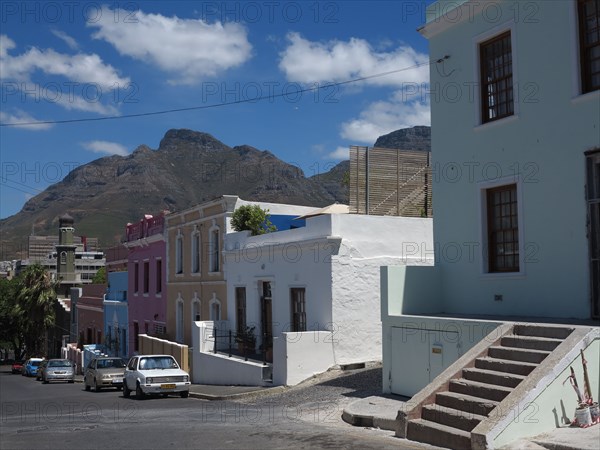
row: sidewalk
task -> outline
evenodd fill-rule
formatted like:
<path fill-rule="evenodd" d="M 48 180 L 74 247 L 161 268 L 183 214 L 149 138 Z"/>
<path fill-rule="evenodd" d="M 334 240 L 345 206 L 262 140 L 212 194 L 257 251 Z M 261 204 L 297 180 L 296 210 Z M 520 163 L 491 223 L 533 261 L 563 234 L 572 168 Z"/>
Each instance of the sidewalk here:
<path fill-rule="evenodd" d="M 597 450 L 600 446 L 600 424 L 586 428 L 562 427 L 540 435 L 515 441 L 504 447 L 504 449 L 537 450 L 547 449 L 554 450 Z M 398 410 L 404 408 L 408 398 L 395 395 L 387 395 L 383 394 L 379 396 L 373 396 L 358 400 L 352 403 L 344 409 L 342 417 L 348 423 L 355 426 L 372 427 L 395 431 L 395 420 Z"/>

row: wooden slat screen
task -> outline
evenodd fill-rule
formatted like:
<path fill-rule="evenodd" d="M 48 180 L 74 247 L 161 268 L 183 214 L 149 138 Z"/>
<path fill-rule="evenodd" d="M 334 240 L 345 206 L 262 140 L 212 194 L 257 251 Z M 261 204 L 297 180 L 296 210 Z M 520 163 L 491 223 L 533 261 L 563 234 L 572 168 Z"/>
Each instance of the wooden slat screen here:
<path fill-rule="evenodd" d="M 382 148 L 374 148 L 350 146 L 350 212 L 358 214 L 383 215 L 389 215 L 411 217 L 432 217 L 431 191 L 432 185 L 431 181 L 430 152 Z"/>

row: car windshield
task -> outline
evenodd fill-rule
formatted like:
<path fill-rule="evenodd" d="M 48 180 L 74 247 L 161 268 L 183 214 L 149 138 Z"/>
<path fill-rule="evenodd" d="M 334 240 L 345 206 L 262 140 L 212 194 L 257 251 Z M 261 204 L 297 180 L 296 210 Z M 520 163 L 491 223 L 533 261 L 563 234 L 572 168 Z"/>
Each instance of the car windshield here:
<path fill-rule="evenodd" d="M 139 366 L 141 370 L 164 369 L 179 368 L 176 361 L 170 357 L 150 357 L 146 358 L 141 358 Z"/>
<path fill-rule="evenodd" d="M 68 360 L 52 360 L 47 363 L 48 367 L 70 367 L 71 365 L 70 361 Z"/>
<path fill-rule="evenodd" d="M 38 366 L 40 365 L 42 361 L 30 361 L 30 365 L 33 366 Z"/>
<path fill-rule="evenodd" d="M 119 368 L 124 368 L 125 364 L 123 360 L 119 358 L 118 358 L 113 359 L 99 360 L 97 362 L 97 367 L 98 369 Z"/>

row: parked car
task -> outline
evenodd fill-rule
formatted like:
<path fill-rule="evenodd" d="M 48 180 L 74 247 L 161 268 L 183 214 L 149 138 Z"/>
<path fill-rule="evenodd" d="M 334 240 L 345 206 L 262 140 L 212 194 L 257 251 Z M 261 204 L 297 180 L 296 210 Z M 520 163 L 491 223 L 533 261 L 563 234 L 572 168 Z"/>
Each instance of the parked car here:
<path fill-rule="evenodd" d="M 39 381 L 42 379 L 41 376 L 44 369 L 48 362 L 48 360 L 43 360 L 39 365 L 36 374 L 36 380 Z"/>
<path fill-rule="evenodd" d="M 29 358 L 25 363 L 23 367 L 23 370 L 22 374 L 29 377 L 37 375 L 37 371 L 38 367 L 43 360 L 43 358 Z"/>
<path fill-rule="evenodd" d="M 69 383 L 74 383 L 75 372 L 73 363 L 67 359 L 50 359 L 44 367 L 40 374 L 42 382 L 46 384 L 52 381 L 66 381 Z"/>
<path fill-rule="evenodd" d="M 23 369 L 23 361 L 14 361 L 11 367 L 11 370 L 12 374 L 22 373 Z"/>
<path fill-rule="evenodd" d="M 137 399 L 142 399 L 148 394 L 161 394 L 165 396 L 171 393 L 177 393 L 183 398 L 189 397 L 190 379 L 189 374 L 181 369 L 174 357 L 170 355 L 139 355 L 131 358 L 128 363 L 125 372 L 123 380 L 123 397 L 129 397 L 131 392 L 134 391 Z"/>
<path fill-rule="evenodd" d="M 115 357 L 98 357 L 89 362 L 85 370 L 84 377 L 84 382 L 85 390 L 88 391 L 93 387 L 97 393 L 101 388 L 110 387 L 122 388 L 126 364 L 121 358 Z"/>

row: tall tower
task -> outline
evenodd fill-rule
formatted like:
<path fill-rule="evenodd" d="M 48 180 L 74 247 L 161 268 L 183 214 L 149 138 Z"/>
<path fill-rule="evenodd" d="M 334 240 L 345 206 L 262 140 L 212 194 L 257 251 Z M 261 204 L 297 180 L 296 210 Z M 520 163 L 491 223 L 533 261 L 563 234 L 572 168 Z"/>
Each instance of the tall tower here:
<path fill-rule="evenodd" d="M 77 247 L 74 243 L 74 220 L 70 215 L 66 214 L 59 218 L 59 242 L 56 247 L 57 255 L 57 277 L 62 285 L 69 285 L 80 284 L 75 273 L 75 251 Z"/>

